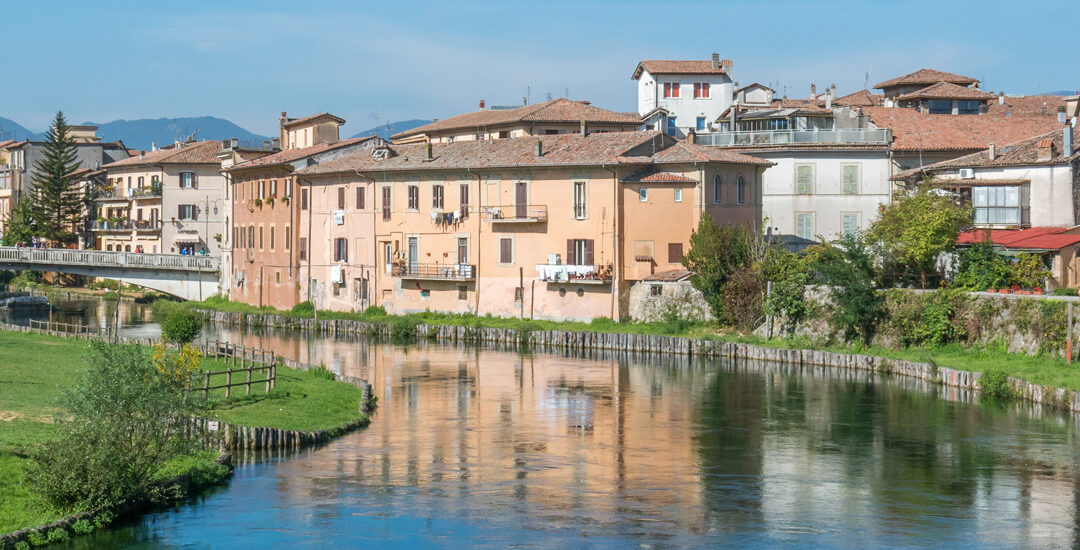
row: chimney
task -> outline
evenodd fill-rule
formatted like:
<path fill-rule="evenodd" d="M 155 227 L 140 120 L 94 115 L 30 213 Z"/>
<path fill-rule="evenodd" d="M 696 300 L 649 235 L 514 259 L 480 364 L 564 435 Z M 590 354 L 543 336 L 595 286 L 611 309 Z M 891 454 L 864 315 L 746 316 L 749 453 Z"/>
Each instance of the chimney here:
<path fill-rule="evenodd" d="M 535 143 L 534 150 L 535 157 L 539 157 L 543 156 L 543 148 L 541 139 L 537 139 Z"/>
<path fill-rule="evenodd" d="M 1057 110 L 1057 119 L 1059 124 L 1065 124 L 1067 119 L 1065 106 L 1059 106 Z"/>
<path fill-rule="evenodd" d="M 263 143 L 263 149 L 266 150 L 270 149 L 271 143 L 271 141 L 269 140 L 264 140 Z"/>
<path fill-rule="evenodd" d="M 485 102 L 482 98 L 479 102 L 479 110 L 482 111 L 485 109 Z"/>
<path fill-rule="evenodd" d="M 733 105 L 730 109 L 731 110 L 730 123 L 730 131 L 734 133 L 738 129 L 736 124 L 737 122 L 737 107 Z"/>
<path fill-rule="evenodd" d="M 273 137 L 271 141 L 272 143 L 271 142 L 272 149 L 280 149 L 280 138 L 278 137 Z"/>
<path fill-rule="evenodd" d="M 988 160 L 992 161 L 996 160 L 996 147 L 995 143 L 991 142 L 988 149 Z"/>
<path fill-rule="evenodd" d="M 1044 101 L 1042 106 L 1041 109 L 1041 114 L 1042 116 L 1046 116 L 1047 112 L 1047 105 L 1045 101 Z"/>
<path fill-rule="evenodd" d="M 816 99 L 817 94 L 816 89 L 816 84 L 812 83 L 810 89 L 810 98 L 811 100 Z"/>
<path fill-rule="evenodd" d="M 152 142 L 151 152 L 152 151 L 157 151 L 158 149 L 156 143 L 157 142 Z"/>
<path fill-rule="evenodd" d="M 985 104 L 980 104 L 979 108 L 978 109 L 978 114 L 983 115 L 988 114 L 988 106 Z"/>
<path fill-rule="evenodd" d="M 830 110 L 831 110 L 832 106 L 832 98 L 833 100 L 831 93 L 827 93 L 829 94 L 826 94 L 825 103 L 825 109 Z"/>
<path fill-rule="evenodd" d="M 1073 130 L 1071 125 L 1066 125 L 1063 129 L 1063 155 L 1067 157 L 1074 155 Z"/>
<path fill-rule="evenodd" d="M 238 138 L 231 138 L 230 141 L 230 148 L 234 149 L 238 148 Z"/>
<path fill-rule="evenodd" d="M 687 131 L 686 139 L 686 143 L 692 144 L 696 142 L 695 141 L 696 133 L 694 128 L 692 128 Z"/>
<path fill-rule="evenodd" d="M 830 85 L 829 93 L 829 97 L 833 99 L 837 98 L 836 97 L 836 84 L 834 83 Z"/>
<path fill-rule="evenodd" d="M 1005 95 L 1003 91 L 1000 96 L 999 94 L 998 101 L 999 105 L 1004 105 L 1005 103 Z"/>
<path fill-rule="evenodd" d="M 580 123 L 580 133 L 583 137 L 587 135 L 587 124 L 585 120 L 581 120 Z"/>
<path fill-rule="evenodd" d="M 1053 141 L 1049 138 L 1040 140 L 1037 144 L 1037 161 L 1050 161 L 1053 157 Z"/>
<path fill-rule="evenodd" d="M 712 64 L 712 69 L 717 70 L 720 68 L 720 58 L 718 53 L 712 53 L 712 58 L 711 56 Z"/>
<path fill-rule="evenodd" d="M 527 106 L 528 104 L 528 100 L 527 96 L 523 96 L 522 99 L 522 104 L 523 106 Z"/>
<path fill-rule="evenodd" d="M 425 141 L 424 146 L 425 156 L 425 160 L 429 161 L 433 159 L 433 144 L 429 141 Z"/>
<path fill-rule="evenodd" d="M 729 76 L 733 76 L 732 73 L 733 63 L 731 60 L 725 59 L 720 61 L 720 68 L 723 72 Z"/>

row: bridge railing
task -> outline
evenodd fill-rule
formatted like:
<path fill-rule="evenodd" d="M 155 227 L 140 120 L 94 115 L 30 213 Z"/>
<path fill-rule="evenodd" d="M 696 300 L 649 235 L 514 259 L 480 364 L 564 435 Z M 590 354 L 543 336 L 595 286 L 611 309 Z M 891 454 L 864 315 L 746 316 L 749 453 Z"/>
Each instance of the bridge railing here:
<path fill-rule="evenodd" d="M 209 272 L 219 270 L 219 259 L 209 256 L 116 252 L 88 250 L 19 248 L 15 247 L 0 247 L 0 262 L 14 262 L 34 264 L 99 266 L 104 267 L 127 267 L 176 271 L 188 271 Z"/>

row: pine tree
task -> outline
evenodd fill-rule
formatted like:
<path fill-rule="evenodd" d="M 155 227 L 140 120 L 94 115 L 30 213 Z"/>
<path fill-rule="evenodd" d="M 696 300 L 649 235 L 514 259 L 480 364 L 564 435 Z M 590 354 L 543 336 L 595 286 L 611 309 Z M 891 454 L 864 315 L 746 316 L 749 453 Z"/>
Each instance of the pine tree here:
<path fill-rule="evenodd" d="M 84 211 L 84 198 L 70 174 L 79 167 L 75 142 L 69 134 L 69 127 L 62 112 L 58 112 L 51 128 L 47 134 L 47 141 L 43 151 L 43 157 L 35 162 L 32 178 L 34 184 L 29 194 L 31 214 L 34 222 L 34 229 L 38 236 L 57 241 L 69 241 L 76 237 L 71 228 L 80 222 Z"/>

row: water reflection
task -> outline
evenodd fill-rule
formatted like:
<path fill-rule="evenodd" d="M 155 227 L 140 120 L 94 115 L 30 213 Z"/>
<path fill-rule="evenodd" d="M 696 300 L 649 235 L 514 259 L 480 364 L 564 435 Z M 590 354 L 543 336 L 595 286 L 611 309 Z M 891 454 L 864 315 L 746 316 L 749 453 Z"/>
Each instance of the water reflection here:
<path fill-rule="evenodd" d="M 312 338 L 276 332 L 222 329 L 207 336 L 244 342 L 372 381 L 380 402 L 370 428 L 292 457 L 247 457 L 228 488 L 72 545 L 77 546 L 359 546 L 368 543 L 404 547 L 443 545 L 559 547 L 672 547 L 805 545 L 810 546 L 1066 546 L 1078 541 L 1076 419 L 1027 405 L 998 406 L 973 403 L 971 395 L 909 379 L 883 379 L 872 373 L 669 357 L 637 357 L 612 353 L 533 353 L 432 344 L 403 347 L 351 337 Z"/>

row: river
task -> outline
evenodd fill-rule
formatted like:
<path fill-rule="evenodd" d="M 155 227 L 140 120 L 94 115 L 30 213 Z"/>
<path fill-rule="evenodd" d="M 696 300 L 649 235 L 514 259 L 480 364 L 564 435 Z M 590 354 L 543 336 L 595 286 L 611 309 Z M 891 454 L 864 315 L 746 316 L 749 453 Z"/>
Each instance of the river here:
<path fill-rule="evenodd" d="M 74 539 L 70 548 L 133 547 L 400 547 L 449 546 L 555 548 L 676 548 L 730 545 L 761 547 L 789 544 L 825 547 L 898 546 L 979 547 L 1080 545 L 1080 463 L 1074 417 L 1021 404 L 1007 406 L 973 401 L 969 395 L 910 380 L 834 370 L 712 360 L 594 354 L 540 353 L 434 344 L 404 347 L 352 337 L 313 339 L 297 334 L 208 328 L 208 337 L 243 342 L 370 380 L 380 403 L 369 427 L 317 448 L 282 456 L 243 456 L 230 483 L 174 508 L 144 515 L 100 534 Z M 113 314 L 111 303 L 59 301 L 54 314 L 96 325 Z M 147 336 L 158 331 L 146 307 L 124 302 L 121 311 L 125 334 Z"/>

